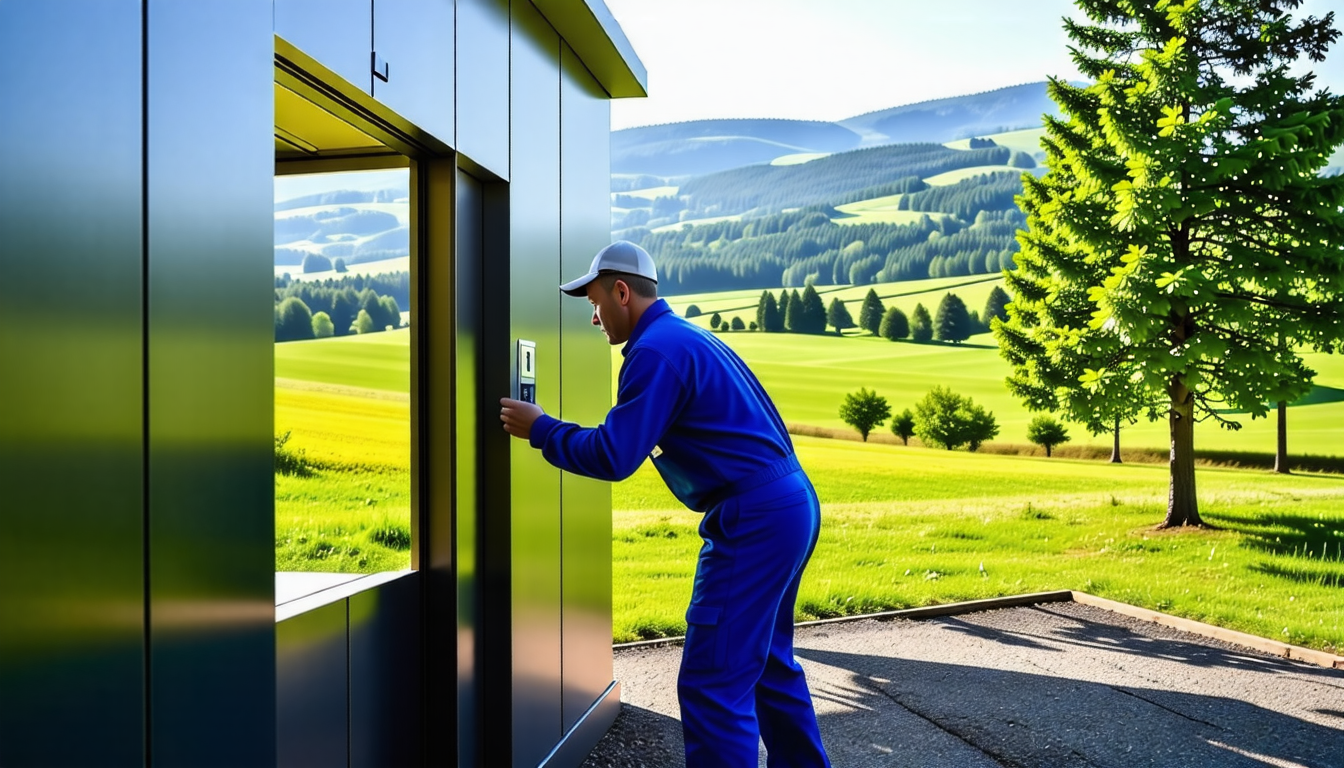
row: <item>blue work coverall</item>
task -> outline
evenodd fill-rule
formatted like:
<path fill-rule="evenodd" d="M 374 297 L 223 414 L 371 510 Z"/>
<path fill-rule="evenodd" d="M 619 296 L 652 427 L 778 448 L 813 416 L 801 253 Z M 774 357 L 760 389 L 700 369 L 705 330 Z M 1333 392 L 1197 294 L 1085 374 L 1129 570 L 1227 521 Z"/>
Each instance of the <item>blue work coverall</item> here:
<path fill-rule="evenodd" d="M 818 500 L 810 481 L 800 469 L 782 419 L 754 375 L 731 349 L 710 333 L 678 317 L 662 299 L 644 311 L 624 347 L 616 403 L 601 426 L 587 429 L 543 414 L 531 425 L 530 442 L 553 465 L 573 473 L 605 480 L 625 479 L 649 456 L 670 489 L 688 508 L 705 513 L 699 529 L 703 539 L 687 618 L 688 628 L 678 683 L 688 768 L 756 767 L 759 736 L 765 742 L 770 766 L 828 766 L 804 674 L 793 654 L 793 612 L 801 574 L 816 543 L 820 521 Z"/>

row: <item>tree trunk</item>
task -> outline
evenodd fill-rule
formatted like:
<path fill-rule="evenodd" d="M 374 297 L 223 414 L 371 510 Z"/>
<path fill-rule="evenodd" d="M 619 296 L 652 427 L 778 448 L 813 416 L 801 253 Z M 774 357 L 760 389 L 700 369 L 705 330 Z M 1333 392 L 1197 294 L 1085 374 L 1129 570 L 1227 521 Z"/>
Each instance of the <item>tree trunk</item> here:
<path fill-rule="evenodd" d="M 1178 376 L 1174 379 L 1170 388 L 1171 404 L 1169 419 L 1170 427 L 1170 470 L 1169 503 L 1166 519 L 1160 527 L 1199 526 L 1203 524 L 1198 512 L 1193 447 L 1193 399 L 1182 378 Z"/>
<path fill-rule="evenodd" d="M 1277 406 L 1277 441 L 1274 471 L 1281 474 L 1290 474 L 1290 469 L 1287 454 L 1286 401 L 1278 401 Z"/>
<path fill-rule="evenodd" d="M 1110 463 L 1122 463 L 1120 452 L 1120 418 L 1116 417 L 1114 424 L 1113 435 L 1113 446 L 1110 459 Z"/>

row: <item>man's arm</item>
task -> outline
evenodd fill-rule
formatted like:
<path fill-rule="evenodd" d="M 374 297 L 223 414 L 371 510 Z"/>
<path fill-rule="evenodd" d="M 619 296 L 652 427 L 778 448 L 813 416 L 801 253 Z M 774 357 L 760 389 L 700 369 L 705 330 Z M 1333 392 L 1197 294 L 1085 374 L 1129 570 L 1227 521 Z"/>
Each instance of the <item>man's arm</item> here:
<path fill-rule="evenodd" d="M 548 462 L 566 471 L 603 480 L 621 480 L 634 473 L 684 406 L 687 391 L 680 377 L 662 355 L 652 350 L 640 349 L 626 359 L 621 374 L 616 405 L 609 412 L 604 423 L 594 428 L 585 428 L 553 418 L 534 405 L 512 400 L 502 400 L 501 420 L 510 434 L 528 439 L 533 447 L 540 448 Z"/>

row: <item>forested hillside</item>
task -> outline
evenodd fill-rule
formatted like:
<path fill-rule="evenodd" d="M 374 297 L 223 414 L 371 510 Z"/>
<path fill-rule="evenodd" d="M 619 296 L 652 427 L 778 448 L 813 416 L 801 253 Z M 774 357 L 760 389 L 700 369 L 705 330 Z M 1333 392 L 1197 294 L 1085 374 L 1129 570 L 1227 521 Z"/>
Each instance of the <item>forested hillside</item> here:
<path fill-rule="evenodd" d="M 1021 173 L 1035 170 L 1042 113 L 1056 111 L 1041 82 L 898 107 L 831 123 L 787 120 L 705 120 L 616 131 L 612 138 L 612 237 L 640 242 L 652 253 L 660 268 L 660 291 L 669 294 L 736 289 L 852 284 L 993 273 L 1011 265 L 1021 219 L 1014 198 L 1022 190 Z M 998 142 L 995 131 L 1013 131 Z"/>

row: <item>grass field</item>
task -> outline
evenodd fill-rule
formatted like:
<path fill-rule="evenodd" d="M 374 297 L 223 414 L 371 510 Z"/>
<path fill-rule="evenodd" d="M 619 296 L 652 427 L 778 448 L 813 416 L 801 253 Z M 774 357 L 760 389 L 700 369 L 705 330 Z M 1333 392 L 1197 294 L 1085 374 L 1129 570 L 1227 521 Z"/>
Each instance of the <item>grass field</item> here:
<path fill-rule="evenodd" d="M 1025 429 L 1032 416 L 1002 385 L 1010 370 L 987 333 L 958 345 L 891 342 L 858 331 L 842 337 L 738 332 L 720 336 L 745 359 L 770 393 L 788 423 L 846 429 L 837 412 L 845 394 L 865 386 L 884 396 L 897 411 L 910 406 L 934 385 L 942 384 L 971 397 L 994 413 L 1002 431 L 994 442 L 1026 444 Z M 1344 430 L 1344 402 L 1337 400 L 1344 388 L 1344 355 L 1306 354 L 1307 363 L 1317 371 L 1323 402 L 1289 407 L 1289 449 L 1292 454 L 1338 455 Z M 940 279 L 873 286 L 888 306 L 900 306 L 908 315 L 918 301 L 932 312 L 945 292 L 955 292 L 973 309 L 982 308 L 998 277 Z M 1202 447 L 1272 453 L 1275 445 L 1276 420 L 1237 417 L 1244 425 L 1239 432 L 1230 432 L 1209 421 L 1196 426 L 1196 451 Z M 710 314 L 718 310 L 726 321 L 739 314 L 745 322 L 753 319 L 759 290 L 672 297 L 669 302 L 680 314 L 693 302 L 706 314 L 694 321 L 707 327 Z M 1122 429 L 1122 446 L 1160 449 L 1168 445 L 1169 433 L 1165 421 L 1144 422 Z M 822 289 L 825 300 L 840 296 L 856 319 L 861 301 L 870 286 Z M 1110 434 L 1092 436 L 1076 424 L 1069 430 L 1073 445 L 1110 445 Z M 612 358 L 619 368 L 620 356 Z"/>
<path fill-rule="evenodd" d="M 655 233 L 659 232 L 676 231 L 687 226 L 705 225 L 727 221 L 737 221 L 742 218 L 741 214 L 710 217 L 698 219 L 692 219 L 659 226 L 649 230 Z"/>
<path fill-rule="evenodd" d="M 937 220 L 951 216 L 945 213 L 902 210 L 898 208 L 902 194 L 895 194 L 836 206 L 836 210 L 846 215 L 831 219 L 833 223 L 844 225 L 884 223 L 901 225 L 915 223 L 925 216 Z"/>
<path fill-rule="evenodd" d="M 410 565 L 410 474 L 409 330 L 276 344 L 276 431 L 290 436 L 286 449 L 301 452 L 311 471 L 301 476 L 276 475 L 276 569 L 282 571 L 369 572 L 404 569 Z"/>
<path fill-rule="evenodd" d="M 796 616 L 802 620 L 1046 590 L 1078 589 L 1121 601 L 1311 647 L 1338 649 L 1344 640 L 1344 601 L 1344 477 L 1324 475 L 1281 476 L 1248 470 L 1200 469 L 1201 512 L 1217 531 L 1154 532 L 1165 506 L 1165 467 L 986 455 L 795 437 L 800 458 L 823 502 L 822 535 L 802 584 Z M 695 531 L 700 517 L 679 507 L 648 463 L 614 491 L 614 640 L 619 641 L 680 634 L 700 539 Z"/>
<path fill-rule="evenodd" d="M 996 144 L 1015 150 L 1022 151 L 1034 157 L 1039 161 L 1043 159 L 1044 153 L 1040 145 L 1040 140 L 1045 134 L 1044 127 L 1039 127 L 988 135 L 980 138 L 988 138 L 994 140 Z M 969 139 L 962 139 L 945 143 L 944 146 L 955 149 L 969 149 Z"/>
<path fill-rule="evenodd" d="M 946 186 L 955 184 L 966 179 L 988 174 L 1007 172 L 1017 174 L 1023 173 L 1026 169 L 1005 165 L 988 165 L 986 166 L 978 166 L 953 170 L 925 178 L 924 182 L 932 186 Z"/>
<path fill-rule="evenodd" d="M 805 163 L 828 156 L 833 153 L 825 152 L 806 152 L 802 153 L 787 154 L 777 157 L 769 163 L 772 165 L 777 166 L 797 165 Z"/>

